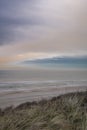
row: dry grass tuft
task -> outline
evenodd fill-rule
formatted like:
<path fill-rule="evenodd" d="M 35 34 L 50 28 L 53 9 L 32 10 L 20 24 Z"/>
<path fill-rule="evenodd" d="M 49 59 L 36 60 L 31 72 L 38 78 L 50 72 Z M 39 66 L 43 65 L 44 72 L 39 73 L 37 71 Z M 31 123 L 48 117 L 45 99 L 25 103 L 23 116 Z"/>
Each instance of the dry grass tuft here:
<path fill-rule="evenodd" d="M 50 100 L 45 100 L 38 102 L 26 103 L 22 104 L 15 108 L 11 107 L 9 107 L 3 110 L 0 109 L 0 130 L 87 130 L 87 92 L 82 92 L 84 93 L 73 93 L 57 97 L 53 98 Z"/>

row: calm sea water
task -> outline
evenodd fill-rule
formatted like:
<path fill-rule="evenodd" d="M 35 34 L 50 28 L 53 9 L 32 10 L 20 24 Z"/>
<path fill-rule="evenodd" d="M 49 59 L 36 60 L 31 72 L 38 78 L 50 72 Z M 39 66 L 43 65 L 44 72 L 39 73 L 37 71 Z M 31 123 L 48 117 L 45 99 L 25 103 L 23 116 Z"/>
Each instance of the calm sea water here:
<path fill-rule="evenodd" d="M 55 68 L 57 69 L 36 69 L 20 70 L 0 70 L 0 94 L 1 92 L 12 91 L 22 91 L 26 90 L 25 91 L 38 88 L 49 87 L 56 87 L 54 86 L 58 87 L 73 86 L 83 86 L 81 85 L 85 86 L 86 85 L 87 87 L 87 69 L 59 69 Z"/>

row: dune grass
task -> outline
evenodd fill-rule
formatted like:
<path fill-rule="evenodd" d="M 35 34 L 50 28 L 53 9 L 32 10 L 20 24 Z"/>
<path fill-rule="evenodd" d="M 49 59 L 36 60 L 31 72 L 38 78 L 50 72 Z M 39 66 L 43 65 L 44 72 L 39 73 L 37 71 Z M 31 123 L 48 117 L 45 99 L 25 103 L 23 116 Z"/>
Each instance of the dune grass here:
<path fill-rule="evenodd" d="M 55 97 L 50 100 L 43 100 L 39 102 L 33 102 L 31 103 L 29 102 L 22 104 L 15 108 L 11 107 L 9 107 L 3 110 L 0 110 L 0 130 L 87 130 L 87 92 L 82 92 L 78 93 L 73 93 L 64 95 L 57 97 Z"/>

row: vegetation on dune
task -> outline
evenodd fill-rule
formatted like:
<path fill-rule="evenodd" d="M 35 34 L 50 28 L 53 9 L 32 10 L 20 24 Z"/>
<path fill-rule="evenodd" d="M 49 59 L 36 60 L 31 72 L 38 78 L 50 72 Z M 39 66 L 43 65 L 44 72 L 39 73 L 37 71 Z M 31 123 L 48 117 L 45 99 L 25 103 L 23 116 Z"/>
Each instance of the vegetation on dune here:
<path fill-rule="evenodd" d="M 26 103 L 22 104 L 15 108 L 10 107 L 3 110 L 0 110 L 0 130 L 87 130 L 87 92 L 82 92 L 84 93 L 74 93 L 68 94 L 61 96 L 53 98 L 50 100 L 43 100 L 39 102 Z"/>

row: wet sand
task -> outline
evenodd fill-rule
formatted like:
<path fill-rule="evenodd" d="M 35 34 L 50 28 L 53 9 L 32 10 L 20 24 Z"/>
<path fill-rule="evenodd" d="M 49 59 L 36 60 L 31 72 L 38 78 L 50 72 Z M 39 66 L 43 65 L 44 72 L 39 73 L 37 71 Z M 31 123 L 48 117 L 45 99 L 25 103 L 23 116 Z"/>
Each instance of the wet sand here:
<path fill-rule="evenodd" d="M 47 99 L 57 96 L 62 95 L 67 93 L 76 92 L 86 91 L 87 90 L 87 86 L 82 86 L 74 87 L 76 86 L 71 87 L 73 86 L 69 87 L 55 87 L 57 86 L 49 88 L 47 87 L 48 88 L 43 88 L 39 89 L 41 88 L 30 90 L 25 91 L 27 90 L 19 91 L 4 92 L 0 93 L 0 108 L 4 108 L 10 106 L 14 106 L 14 107 L 22 103 L 30 101 L 32 102 L 33 101 L 38 101 L 43 99 Z"/>

